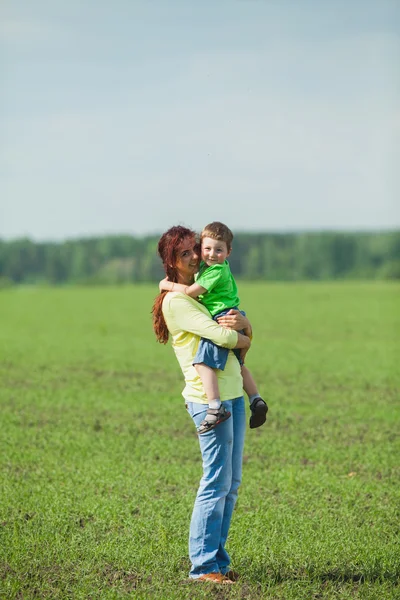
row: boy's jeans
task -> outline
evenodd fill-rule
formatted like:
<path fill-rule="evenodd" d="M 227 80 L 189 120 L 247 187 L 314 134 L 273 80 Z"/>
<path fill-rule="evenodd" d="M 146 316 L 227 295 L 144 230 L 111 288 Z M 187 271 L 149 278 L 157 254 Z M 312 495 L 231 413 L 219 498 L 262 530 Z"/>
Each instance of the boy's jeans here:
<path fill-rule="evenodd" d="M 210 340 L 206 338 L 201 338 L 197 350 L 196 354 L 193 360 L 193 365 L 200 364 L 204 364 L 214 369 L 224 370 L 225 368 L 230 350 L 227 348 L 222 347 L 215 344 Z M 234 352 L 240 364 L 243 365 L 243 361 L 241 358 L 241 353 L 240 349 L 233 349 Z M 218 317 L 225 315 L 232 309 L 227 309 L 213 316 L 213 320 L 217 321 Z M 245 311 L 238 311 L 244 316 L 246 316 Z M 237 306 L 232 308 L 238 310 Z M 243 334 L 243 331 L 238 332 Z"/>
<path fill-rule="evenodd" d="M 192 565 L 189 577 L 196 578 L 205 573 L 220 572 L 224 574 L 229 570 L 230 558 L 225 548 L 226 541 L 242 475 L 242 458 L 246 424 L 244 398 L 240 397 L 223 403 L 226 409 L 231 412 L 231 417 L 208 432 L 199 436 L 199 440 L 203 466 L 203 473 L 194 506 L 190 527 L 189 554 Z M 188 402 L 187 409 L 197 428 L 205 416 L 208 405 Z"/>

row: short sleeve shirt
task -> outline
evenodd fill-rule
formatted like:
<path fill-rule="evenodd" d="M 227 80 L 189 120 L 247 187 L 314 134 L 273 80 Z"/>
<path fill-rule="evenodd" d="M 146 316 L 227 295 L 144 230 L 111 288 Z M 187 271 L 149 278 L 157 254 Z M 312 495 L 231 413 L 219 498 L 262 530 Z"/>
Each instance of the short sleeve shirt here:
<path fill-rule="evenodd" d="M 199 273 L 196 279 L 196 283 L 207 290 L 207 293 L 200 295 L 199 300 L 209 311 L 213 316 L 227 309 L 239 306 L 240 301 L 237 292 L 237 286 L 234 278 L 231 272 L 229 264 L 227 260 L 222 264 L 216 264 L 208 267 L 204 262 L 201 263 Z"/>

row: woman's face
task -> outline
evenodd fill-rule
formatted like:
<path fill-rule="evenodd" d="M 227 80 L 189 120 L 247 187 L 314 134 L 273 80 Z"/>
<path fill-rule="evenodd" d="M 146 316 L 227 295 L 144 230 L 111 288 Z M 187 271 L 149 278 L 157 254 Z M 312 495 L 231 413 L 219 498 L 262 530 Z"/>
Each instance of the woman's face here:
<path fill-rule="evenodd" d="M 189 237 L 184 239 L 177 252 L 176 259 L 176 268 L 178 272 L 179 283 L 190 284 L 193 282 L 195 273 L 198 271 L 199 265 L 199 255 L 198 246 L 195 237 Z"/>

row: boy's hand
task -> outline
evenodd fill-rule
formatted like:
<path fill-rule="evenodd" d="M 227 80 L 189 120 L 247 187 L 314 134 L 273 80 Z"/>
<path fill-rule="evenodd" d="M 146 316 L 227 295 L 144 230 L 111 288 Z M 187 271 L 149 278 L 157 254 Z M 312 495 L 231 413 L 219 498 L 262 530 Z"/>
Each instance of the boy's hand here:
<path fill-rule="evenodd" d="M 167 276 L 166 278 L 165 278 L 159 282 L 159 288 L 160 292 L 165 290 L 169 291 L 170 285 L 170 283 Z"/>

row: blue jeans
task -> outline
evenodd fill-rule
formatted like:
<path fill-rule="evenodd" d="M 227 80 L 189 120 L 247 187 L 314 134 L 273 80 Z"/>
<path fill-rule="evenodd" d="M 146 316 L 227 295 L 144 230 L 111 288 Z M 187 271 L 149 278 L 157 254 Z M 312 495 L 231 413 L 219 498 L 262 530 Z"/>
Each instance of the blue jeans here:
<path fill-rule="evenodd" d="M 244 398 L 240 397 L 229 401 L 224 401 L 224 405 L 231 413 L 231 417 L 208 432 L 198 436 L 202 456 L 203 472 L 195 502 L 190 525 L 189 548 L 189 556 L 192 564 L 190 578 L 196 578 L 203 574 L 214 572 L 226 573 L 229 569 L 230 559 L 225 547 L 233 511 L 237 499 L 239 486 L 241 482 L 243 450 L 246 424 Z M 205 416 L 208 405 L 188 402 L 187 409 L 197 428 Z"/>

